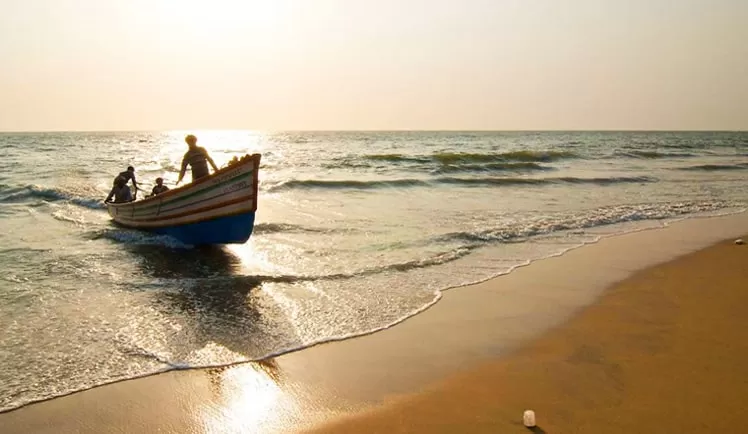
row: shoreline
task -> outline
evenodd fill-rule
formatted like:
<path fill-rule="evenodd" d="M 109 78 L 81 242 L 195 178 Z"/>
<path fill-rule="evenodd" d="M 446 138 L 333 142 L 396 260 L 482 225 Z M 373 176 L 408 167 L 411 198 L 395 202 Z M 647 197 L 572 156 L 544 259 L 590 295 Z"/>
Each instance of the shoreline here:
<path fill-rule="evenodd" d="M 203 368 L 185 371 L 173 371 L 118 382 L 31 404 L 0 414 L 0 423 L 25 431 L 46 419 L 49 429 L 59 425 L 65 409 L 75 412 L 71 427 L 88 426 L 91 418 L 128 430 L 136 429 L 132 424 L 114 415 L 112 407 L 127 408 L 144 419 L 141 428 L 161 427 L 163 421 L 150 415 L 156 402 L 178 402 L 192 409 L 200 408 L 225 414 L 225 392 L 205 394 L 205 378 L 212 378 L 225 386 L 237 381 L 219 377 L 240 371 L 262 383 L 269 378 L 275 398 L 267 412 L 281 414 L 255 422 L 259 430 L 303 429 L 325 420 L 377 405 L 389 397 L 412 392 L 442 378 L 507 354 L 567 320 L 581 309 L 595 302 L 606 288 L 640 270 L 651 267 L 744 233 L 748 219 L 744 212 L 720 217 L 694 218 L 677 221 L 664 228 L 647 229 L 603 238 L 597 242 L 572 249 L 559 256 L 536 261 L 499 277 L 477 284 L 444 291 L 439 303 L 386 329 L 359 336 L 320 344 L 260 362 L 251 362 L 220 368 Z M 195 423 L 183 409 L 170 416 L 185 427 L 193 427 Z M 158 401 L 152 396 L 141 396 L 154 386 L 161 388 Z M 644 243 L 648 248 L 646 252 L 634 252 Z M 185 396 L 197 393 L 203 398 L 196 400 Z M 567 271 L 573 264 L 581 274 Z M 83 411 L 78 408 L 84 402 L 89 404 Z M 534 304 L 529 310 L 527 300 Z"/>
<path fill-rule="evenodd" d="M 744 378 L 748 349 L 744 334 L 748 321 L 743 309 L 748 300 L 748 266 L 748 247 L 725 241 L 638 272 L 609 289 L 600 301 L 589 306 L 569 321 L 524 345 L 507 357 L 498 358 L 450 375 L 415 392 L 391 396 L 379 404 L 317 426 L 309 433 L 386 432 L 424 432 L 525 433 L 529 430 L 522 425 L 522 414 L 527 409 L 535 410 L 537 426 L 531 432 L 621 433 L 644 432 L 677 432 L 681 433 L 732 432 L 748 424 L 748 413 L 743 412 L 743 404 L 748 398 L 748 383 Z"/>

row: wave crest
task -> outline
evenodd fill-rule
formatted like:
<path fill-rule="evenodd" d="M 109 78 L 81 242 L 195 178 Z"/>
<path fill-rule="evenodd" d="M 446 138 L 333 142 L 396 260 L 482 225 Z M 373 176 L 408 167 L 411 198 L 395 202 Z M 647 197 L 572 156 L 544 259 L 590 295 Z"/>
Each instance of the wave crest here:
<path fill-rule="evenodd" d="M 182 243 L 176 239 L 165 235 L 159 235 L 137 230 L 123 229 L 104 229 L 90 234 L 90 239 L 94 240 L 101 239 L 108 239 L 117 242 L 130 245 L 141 245 L 162 246 L 172 248 L 188 249 L 194 247 L 193 246 Z"/>
<path fill-rule="evenodd" d="M 630 158 L 643 159 L 655 159 L 678 158 L 683 158 L 694 157 L 696 154 L 688 153 L 671 153 L 655 151 L 633 150 L 622 152 L 617 152 L 616 155 Z"/>
<path fill-rule="evenodd" d="M 75 193 L 59 188 L 48 188 L 35 185 L 29 185 L 22 187 L 18 187 L 0 186 L 0 202 L 20 202 L 32 199 L 40 199 L 48 201 L 66 201 L 85 208 L 94 209 L 106 209 L 106 205 L 103 203 L 103 199 L 97 199 L 79 196 Z"/>
<path fill-rule="evenodd" d="M 533 171 L 538 171 L 551 170 L 551 168 L 542 165 L 535 162 L 495 162 L 497 163 L 477 164 L 449 165 L 444 165 L 435 170 L 434 173 L 449 173 L 472 172 L 483 172 L 506 171 L 512 172 Z"/>
<path fill-rule="evenodd" d="M 519 222 L 515 224 L 475 231 L 465 231 L 449 233 L 437 237 L 436 242 L 456 242 L 483 243 L 520 241 L 532 237 L 568 230 L 583 229 L 629 222 L 648 220 L 659 220 L 700 213 L 718 211 L 734 204 L 722 201 L 712 202 L 687 202 L 614 206 L 598 208 L 582 214 L 574 215 L 563 215 L 541 218 L 531 221 Z"/>
<path fill-rule="evenodd" d="M 346 180 L 305 180 L 291 179 L 293 180 L 283 181 L 265 188 L 268 191 L 278 191 L 298 189 L 355 189 L 360 190 L 384 188 L 401 187 L 424 186 L 428 185 L 428 180 L 412 179 L 374 180 L 368 181 Z"/>
<path fill-rule="evenodd" d="M 253 233 L 258 234 L 266 234 L 286 232 L 290 232 L 325 233 L 337 232 L 341 229 L 331 229 L 310 227 L 298 224 L 284 223 L 256 223 L 253 229 Z"/>
<path fill-rule="evenodd" d="M 365 155 L 361 157 L 364 160 L 379 162 L 398 163 L 435 163 L 443 165 L 452 165 L 464 163 L 486 163 L 509 162 L 551 162 L 563 159 L 578 158 L 577 154 L 567 151 L 540 151 L 525 150 L 521 151 L 514 151 L 494 153 L 441 152 L 428 155 L 409 155 L 393 153 L 391 154 L 375 154 Z"/>
<path fill-rule="evenodd" d="M 456 177 L 439 177 L 431 179 L 412 179 L 408 178 L 385 180 L 309 180 L 295 179 L 282 182 L 266 187 L 266 191 L 280 191 L 300 189 L 319 189 L 362 190 L 389 188 L 421 187 L 435 185 L 482 186 L 486 187 L 495 186 L 513 186 L 532 185 L 536 186 L 558 184 L 586 184 L 607 185 L 623 183 L 641 183 L 656 182 L 657 178 L 647 177 L 600 177 L 590 178 L 568 177 L 531 178 L 515 177 L 478 177 L 474 178 Z"/>
<path fill-rule="evenodd" d="M 729 165 L 717 164 L 713 164 L 697 165 L 678 168 L 678 170 L 691 171 L 719 171 L 740 170 L 744 170 L 748 169 L 748 163 L 741 163 L 739 164 Z"/>

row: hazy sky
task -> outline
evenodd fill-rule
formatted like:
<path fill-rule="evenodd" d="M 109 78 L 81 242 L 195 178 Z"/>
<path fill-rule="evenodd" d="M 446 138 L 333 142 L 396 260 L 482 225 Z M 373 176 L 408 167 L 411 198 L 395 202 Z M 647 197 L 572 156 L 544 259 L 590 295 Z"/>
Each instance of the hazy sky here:
<path fill-rule="evenodd" d="M 227 128 L 273 130 L 368 129 L 748 129 L 748 0 L 0 0 L 0 130 L 118 130 Z"/>

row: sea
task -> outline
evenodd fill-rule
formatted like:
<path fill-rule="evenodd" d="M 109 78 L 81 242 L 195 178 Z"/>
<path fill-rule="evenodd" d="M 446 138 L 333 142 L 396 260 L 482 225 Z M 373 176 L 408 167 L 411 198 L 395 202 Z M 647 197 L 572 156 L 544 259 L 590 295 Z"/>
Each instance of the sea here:
<path fill-rule="evenodd" d="M 112 382 L 171 370 L 223 365 L 266 358 L 328 341 L 343 339 L 387 328 L 436 304 L 443 292 L 505 274 L 520 267 L 620 233 L 661 227 L 673 221 L 742 212 L 748 204 L 748 132 L 293 132 L 215 131 L 1 133 L 0 147 L 0 411 Z M 148 190 L 160 176 L 172 187 L 177 178 L 187 133 L 194 133 L 219 166 L 247 153 L 262 153 L 257 219 L 251 240 L 242 245 L 194 247 L 170 238 L 115 226 L 102 205 L 116 174 L 134 165 L 137 179 Z"/>

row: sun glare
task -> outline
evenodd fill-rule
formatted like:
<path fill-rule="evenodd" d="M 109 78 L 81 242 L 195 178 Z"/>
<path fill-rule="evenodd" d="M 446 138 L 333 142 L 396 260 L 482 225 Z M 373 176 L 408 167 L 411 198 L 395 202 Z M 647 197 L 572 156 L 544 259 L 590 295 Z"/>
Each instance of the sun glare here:
<path fill-rule="evenodd" d="M 239 432 L 255 432 L 262 431 L 261 427 L 270 427 L 278 423 L 293 404 L 285 397 L 272 375 L 275 368 L 261 363 L 252 363 L 229 368 L 218 375 L 222 378 L 217 379 L 217 385 L 223 398 L 222 404 L 214 408 L 206 407 L 202 417 L 204 424 L 205 431 L 210 433 Z"/>
<path fill-rule="evenodd" d="M 219 167 L 223 167 L 230 160 L 234 157 L 241 157 L 247 154 L 262 153 L 266 151 L 266 134 L 257 131 L 243 130 L 175 130 L 164 134 L 160 157 L 167 158 L 174 164 L 179 164 L 187 148 L 184 138 L 190 133 L 198 137 L 198 145 L 205 148 Z"/>

